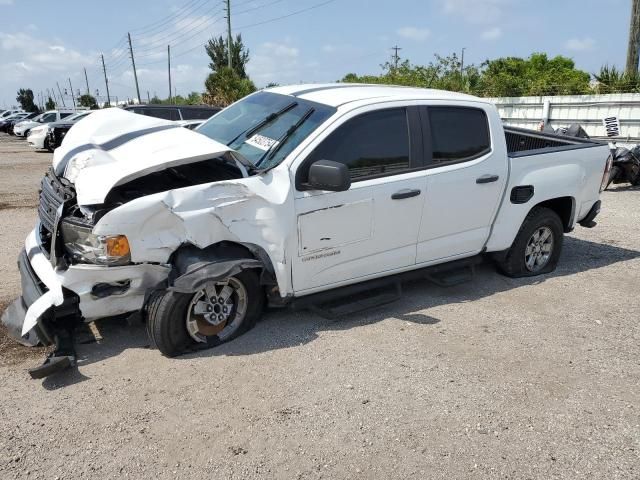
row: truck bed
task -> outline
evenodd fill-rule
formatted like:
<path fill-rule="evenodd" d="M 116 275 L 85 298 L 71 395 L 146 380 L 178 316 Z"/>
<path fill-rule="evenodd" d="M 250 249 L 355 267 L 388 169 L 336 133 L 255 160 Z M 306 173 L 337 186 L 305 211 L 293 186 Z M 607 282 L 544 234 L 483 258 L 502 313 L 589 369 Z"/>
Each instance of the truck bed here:
<path fill-rule="evenodd" d="M 505 126 L 504 130 L 507 146 L 508 155 L 513 158 L 552 152 L 559 151 L 587 148 L 604 145 L 602 142 L 586 139 L 536 131 L 531 130 Z"/>

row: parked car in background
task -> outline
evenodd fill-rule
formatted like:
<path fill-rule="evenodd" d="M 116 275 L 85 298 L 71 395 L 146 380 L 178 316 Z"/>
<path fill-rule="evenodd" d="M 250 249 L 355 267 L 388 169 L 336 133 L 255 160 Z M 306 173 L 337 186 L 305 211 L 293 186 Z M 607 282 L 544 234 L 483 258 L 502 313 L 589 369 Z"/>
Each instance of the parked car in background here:
<path fill-rule="evenodd" d="M 37 112 L 33 112 L 21 118 L 19 118 L 13 119 L 9 121 L 7 127 L 6 125 L 7 133 L 8 133 L 15 136 L 14 129 L 16 125 L 25 121 L 29 121 L 33 119 L 38 118 L 41 114 Z"/>
<path fill-rule="evenodd" d="M 28 132 L 27 137 L 27 141 L 30 146 L 36 149 L 48 149 L 48 141 L 47 137 L 48 129 L 48 124 L 44 124 L 33 128 Z"/>
<path fill-rule="evenodd" d="M 30 130 L 35 127 L 52 122 L 56 122 L 78 113 L 76 110 L 68 109 L 64 109 L 60 110 L 53 110 L 42 113 L 37 120 L 35 118 L 30 121 L 21 123 L 18 129 L 14 127 L 14 132 L 16 136 L 26 136 L 29 131 Z"/>
<path fill-rule="evenodd" d="M 11 115 L 13 115 L 17 113 L 20 113 L 25 112 L 21 109 L 11 109 L 3 111 L 0 115 L 0 120 L 4 119 Z"/>
<path fill-rule="evenodd" d="M 132 105 L 124 108 L 125 110 L 144 115 L 157 118 L 174 121 L 187 120 L 205 120 L 222 110 L 218 107 L 186 105 Z"/>
<path fill-rule="evenodd" d="M 68 131 L 79 121 L 85 118 L 95 111 L 89 110 L 90 111 L 80 112 L 68 117 L 62 121 L 49 123 L 47 131 L 47 144 L 45 148 L 49 149 L 51 151 L 60 146 Z"/>
<path fill-rule="evenodd" d="M 13 125 L 13 122 L 19 120 L 23 119 L 30 114 L 27 112 L 16 113 L 8 116 L 0 120 L 0 131 L 7 133 L 9 132 L 9 127 Z"/>

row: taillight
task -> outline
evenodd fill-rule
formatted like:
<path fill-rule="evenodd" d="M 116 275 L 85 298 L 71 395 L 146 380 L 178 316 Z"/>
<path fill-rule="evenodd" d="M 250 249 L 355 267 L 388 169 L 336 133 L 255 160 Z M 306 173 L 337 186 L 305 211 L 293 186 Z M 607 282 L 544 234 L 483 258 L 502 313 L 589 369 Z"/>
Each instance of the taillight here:
<path fill-rule="evenodd" d="M 602 180 L 600 188 L 600 194 L 604 191 L 608 184 L 613 162 L 613 155 L 610 155 L 607 160 Z"/>

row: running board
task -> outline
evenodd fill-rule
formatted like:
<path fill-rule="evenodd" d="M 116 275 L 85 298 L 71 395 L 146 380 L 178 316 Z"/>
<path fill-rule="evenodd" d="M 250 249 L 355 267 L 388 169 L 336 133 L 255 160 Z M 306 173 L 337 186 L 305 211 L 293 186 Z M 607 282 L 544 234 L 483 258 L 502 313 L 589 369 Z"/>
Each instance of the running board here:
<path fill-rule="evenodd" d="M 426 278 L 433 283 L 441 287 L 451 287 L 472 281 L 475 274 L 475 265 L 470 265 L 465 267 L 460 268 L 427 275 Z"/>
<path fill-rule="evenodd" d="M 376 291 L 363 293 L 355 297 L 346 297 L 340 300 L 325 304 L 311 306 L 311 310 L 316 313 L 325 318 L 332 319 L 360 313 L 376 308 L 396 302 L 402 297 L 402 288 L 400 283 L 396 282 L 378 293 Z"/>
<path fill-rule="evenodd" d="M 310 309 L 324 316 L 334 317 L 359 312 L 398 300 L 401 296 L 401 286 L 402 282 L 427 279 L 439 285 L 448 287 L 461 284 L 471 280 L 475 272 L 475 266 L 483 262 L 483 255 L 476 256 L 406 272 L 390 276 L 358 283 L 310 295 L 295 298 L 287 305 L 294 310 Z M 384 288 L 388 291 L 382 294 L 371 294 L 373 292 Z M 360 298 L 354 300 L 355 295 Z"/>

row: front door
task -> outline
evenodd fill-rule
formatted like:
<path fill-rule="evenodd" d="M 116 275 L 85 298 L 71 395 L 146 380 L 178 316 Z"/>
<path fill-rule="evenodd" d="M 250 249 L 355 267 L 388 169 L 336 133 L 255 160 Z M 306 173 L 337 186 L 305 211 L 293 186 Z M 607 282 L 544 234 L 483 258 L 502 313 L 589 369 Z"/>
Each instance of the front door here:
<path fill-rule="evenodd" d="M 310 164 L 318 160 L 331 160 L 347 164 L 351 173 L 352 187 L 346 192 L 330 192 L 313 190 L 298 192 L 295 205 L 297 218 L 298 238 L 297 251 L 293 261 L 293 281 L 296 294 L 304 294 L 342 284 L 352 283 L 414 265 L 416 261 L 416 246 L 426 191 L 425 171 L 412 171 L 415 161 L 423 160 L 410 140 L 408 110 L 402 107 L 360 114 L 344 122 L 325 138 L 299 168 L 296 177 L 296 184 L 303 183 Z"/>

